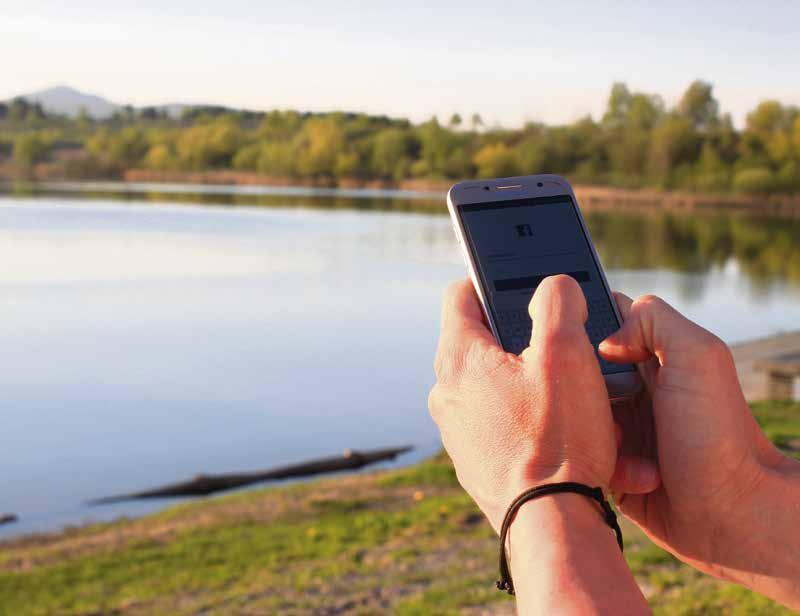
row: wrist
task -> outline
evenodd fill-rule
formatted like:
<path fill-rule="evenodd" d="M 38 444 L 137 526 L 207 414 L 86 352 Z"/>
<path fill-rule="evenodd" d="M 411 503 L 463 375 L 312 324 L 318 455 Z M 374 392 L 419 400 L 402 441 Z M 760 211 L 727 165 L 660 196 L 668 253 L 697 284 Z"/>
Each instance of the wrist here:
<path fill-rule="evenodd" d="M 576 603 L 584 607 L 576 613 L 619 613 L 619 606 L 628 604 L 631 613 L 646 612 L 646 604 L 632 577 L 618 545 L 613 531 L 605 522 L 602 509 L 597 502 L 583 495 L 570 493 L 559 493 L 538 498 L 523 504 L 510 526 L 507 550 L 519 607 L 521 613 L 551 613 L 564 611 L 564 596 L 571 595 Z"/>
<path fill-rule="evenodd" d="M 711 565 L 719 568 L 720 577 L 746 586 L 795 609 L 800 608 L 800 560 L 796 557 L 800 552 L 800 533 L 797 529 L 800 518 L 800 462 L 782 455 L 770 459 L 762 468 L 762 477 L 752 492 L 738 505 L 736 514 L 728 517 L 719 538 L 719 548 Z"/>
<path fill-rule="evenodd" d="M 535 466 L 531 465 L 527 466 L 524 472 L 512 473 L 510 478 L 501 496 L 492 499 L 491 506 L 481 507 L 498 535 L 507 509 L 515 499 L 523 493 L 535 487 L 558 483 L 572 482 L 582 484 L 592 488 L 599 487 L 605 494 L 609 494 L 608 481 L 597 481 L 597 474 L 583 471 L 568 463 L 546 467 L 540 464 Z M 574 493 L 579 502 L 587 501 L 581 508 L 587 507 L 590 511 L 593 506 L 596 511 L 601 511 L 597 503 L 591 499 Z M 534 500 L 539 501 L 570 495 L 567 493 L 540 497 Z M 573 513 L 574 506 L 569 506 L 564 513 Z M 478 503 L 485 502 L 474 496 Z M 565 499 L 568 504 L 572 499 Z M 527 508 L 527 502 L 522 508 Z M 600 519 L 602 523 L 602 513 Z"/>
<path fill-rule="evenodd" d="M 501 515 L 505 514 L 506 508 L 514 499 L 527 490 L 544 485 L 560 483 L 578 483 L 592 488 L 599 487 L 605 494 L 609 492 L 610 475 L 614 469 L 608 471 L 609 477 L 602 481 L 603 473 L 595 472 L 571 461 L 565 461 L 548 465 L 538 460 L 536 464 L 528 463 L 521 467 L 523 471 L 515 474 L 516 475 L 509 484 L 506 494 L 507 501 Z M 588 499 L 583 496 L 578 502 Z M 564 499 L 567 504 L 573 499 Z"/>
<path fill-rule="evenodd" d="M 615 557 L 621 554 L 613 530 L 606 523 L 602 509 L 597 502 L 584 495 L 565 492 L 540 497 L 522 504 L 511 524 L 506 541 L 506 547 L 510 565 L 513 568 L 523 562 L 530 564 L 530 559 L 523 558 L 522 554 L 527 553 L 529 546 L 536 545 L 546 552 L 556 545 L 562 553 L 559 557 L 567 559 L 575 555 L 570 549 L 576 538 L 594 536 L 599 540 L 592 539 L 591 543 L 604 551 L 608 549 Z M 561 551 L 562 547 L 569 548 Z"/>

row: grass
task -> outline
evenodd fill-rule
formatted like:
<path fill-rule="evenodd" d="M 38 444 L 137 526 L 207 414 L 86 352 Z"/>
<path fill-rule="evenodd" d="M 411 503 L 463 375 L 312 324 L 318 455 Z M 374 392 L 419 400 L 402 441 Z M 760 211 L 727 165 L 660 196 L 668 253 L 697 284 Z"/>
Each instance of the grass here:
<path fill-rule="evenodd" d="M 246 492 L 183 504 L 143 518 L 70 529 L 58 534 L 28 537 L 0 543 L 0 611 L 2 615 L 198 614 L 345 613 L 446 614 L 513 613 L 513 604 L 506 595 L 495 590 L 496 536 L 458 485 L 449 459 L 443 454 L 409 468 Z M 703 576 L 653 545 L 639 530 L 626 523 L 626 558 L 656 614 L 780 614 L 789 612 L 744 589 Z M 753 406 L 760 423 L 774 441 L 790 450 L 800 437 L 800 404 L 767 403 Z"/>
<path fill-rule="evenodd" d="M 780 402 L 756 403 L 753 406 L 754 413 L 759 424 L 771 441 L 787 453 L 800 459 L 800 413 L 797 403 L 784 401 Z"/>

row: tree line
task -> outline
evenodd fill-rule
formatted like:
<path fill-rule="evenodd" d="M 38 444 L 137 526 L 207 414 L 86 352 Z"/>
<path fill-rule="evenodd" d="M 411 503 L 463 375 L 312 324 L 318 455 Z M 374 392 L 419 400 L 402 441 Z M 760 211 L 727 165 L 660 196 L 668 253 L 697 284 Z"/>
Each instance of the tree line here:
<path fill-rule="evenodd" d="M 58 157 L 58 151 L 78 148 L 81 154 L 64 160 L 67 175 L 74 177 L 120 177 L 126 170 L 137 168 L 159 171 L 236 170 L 280 178 L 336 182 L 342 179 L 399 183 L 411 179 L 446 181 L 478 177 L 495 177 L 547 172 L 563 174 L 574 183 L 716 192 L 767 193 L 800 191 L 800 109 L 768 99 L 747 114 L 745 126 L 739 131 L 715 98 L 711 84 L 697 80 L 688 87 L 674 107 L 667 107 L 659 95 L 632 91 L 623 83 L 613 84 L 602 118 L 585 117 L 571 124 L 553 126 L 533 122 L 515 130 L 484 126 L 478 114 L 465 122 L 456 114 L 444 123 L 434 118 L 417 125 L 403 119 L 354 113 L 303 113 L 295 111 L 243 112 L 222 107 L 192 107 L 175 119 L 159 108 L 119 109 L 110 120 L 96 121 L 84 114 L 74 119 L 48 114 L 40 106 L 18 99 L 0 106 L 0 159 L 5 153 L 20 171 Z"/>

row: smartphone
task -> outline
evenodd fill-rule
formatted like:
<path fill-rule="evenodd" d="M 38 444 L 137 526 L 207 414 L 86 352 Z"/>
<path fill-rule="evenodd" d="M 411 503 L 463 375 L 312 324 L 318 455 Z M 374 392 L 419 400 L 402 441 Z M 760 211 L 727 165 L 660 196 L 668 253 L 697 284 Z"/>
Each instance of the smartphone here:
<path fill-rule="evenodd" d="M 641 388 L 641 382 L 635 365 L 606 363 L 597 353 L 597 344 L 620 327 L 621 319 L 571 186 L 564 178 L 556 175 L 529 176 L 460 182 L 451 187 L 447 196 L 448 209 L 471 278 L 494 336 L 506 351 L 519 354 L 527 347 L 530 341 L 532 323 L 528 313 L 528 306 L 539 283 L 547 276 L 566 273 L 579 283 L 586 298 L 588 309 L 586 329 L 605 379 L 610 399 L 619 400 L 632 396 Z"/>

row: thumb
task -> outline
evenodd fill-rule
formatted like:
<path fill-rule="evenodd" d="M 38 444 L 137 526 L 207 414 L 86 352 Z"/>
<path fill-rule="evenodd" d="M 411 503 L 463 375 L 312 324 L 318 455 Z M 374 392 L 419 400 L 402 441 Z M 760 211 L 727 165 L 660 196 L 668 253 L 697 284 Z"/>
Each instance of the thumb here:
<path fill-rule="evenodd" d="M 531 347 L 534 347 L 536 342 L 542 342 L 551 335 L 558 333 L 572 336 L 585 335 L 584 325 L 588 317 L 588 311 L 586 301 L 582 290 L 577 282 L 568 275 L 561 274 L 547 277 L 539 284 L 529 305 L 529 311 L 532 321 Z"/>
<path fill-rule="evenodd" d="M 529 307 L 532 324 L 532 329 L 530 345 L 521 356 L 525 360 L 535 359 L 545 361 L 552 367 L 558 367 L 563 374 L 571 374 L 576 379 L 590 371 L 596 371 L 599 378 L 599 367 L 591 344 L 585 330 L 588 311 L 584 294 L 579 284 L 568 275 L 557 275 L 545 278 L 538 286 Z"/>
<path fill-rule="evenodd" d="M 616 466 L 610 484 L 610 490 L 616 494 L 645 494 L 655 491 L 661 484 L 660 474 L 656 463 L 644 457 L 620 454 L 617 459 Z"/>
<path fill-rule="evenodd" d="M 618 293 L 618 304 L 625 319 L 620 329 L 600 343 L 598 350 L 604 359 L 618 363 L 637 363 L 645 361 L 655 356 L 663 366 L 667 356 L 679 347 L 684 359 L 689 359 L 693 350 L 701 350 L 712 334 L 690 321 L 661 299 L 652 295 L 643 296 L 632 302 L 627 298 Z"/>

